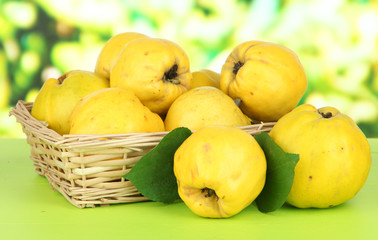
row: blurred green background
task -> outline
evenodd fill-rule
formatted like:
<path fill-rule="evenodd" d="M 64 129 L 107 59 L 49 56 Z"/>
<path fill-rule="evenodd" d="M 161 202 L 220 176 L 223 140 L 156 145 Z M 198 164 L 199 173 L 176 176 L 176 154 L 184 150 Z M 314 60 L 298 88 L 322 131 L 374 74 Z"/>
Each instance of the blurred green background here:
<path fill-rule="evenodd" d="M 20 100 L 33 101 L 44 81 L 52 76 L 56 78 L 66 71 L 76 69 L 93 70 L 98 54 L 105 43 L 111 36 L 124 31 L 136 31 L 155 37 L 166 38 L 179 44 L 186 52 L 190 58 L 192 71 L 207 68 L 219 72 L 227 56 L 237 44 L 250 40 L 263 40 L 283 44 L 297 53 L 307 73 L 309 84 L 307 92 L 302 101 L 320 107 L 328 105 L 333 106 L 354 119 L 367 137 L 378 137 L 378 1 L 361 0 L 357 1 L 327 0 L 226 0 L 222 1 L 198 0 L 141 0 L 137 1 L 115 0 L 68 0 L 60 1 L 50 0 L 18 1 L 0 0 L 0 137 L 24 137 L 20 126 L 13 117 L 9 117 L 9 109 Z"/>

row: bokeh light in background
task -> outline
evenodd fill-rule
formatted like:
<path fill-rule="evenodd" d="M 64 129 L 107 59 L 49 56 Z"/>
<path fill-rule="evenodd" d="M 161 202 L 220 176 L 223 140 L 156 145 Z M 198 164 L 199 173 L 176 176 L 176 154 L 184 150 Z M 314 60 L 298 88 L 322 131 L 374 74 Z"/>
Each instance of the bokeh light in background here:
<path fill-rule="evenodd" d="M 141 0 L 137 1 L 115 0 L 71 0 L 59 1 L 51 0 L 17 1 L 1 0 L 0 9 L 0 137 L 24 137 L 21 128 L 14 118 L 8 116 L 10 108 L 19 100 L 33 101 L 44 81 L 51 77 L 57 78 L 64 72 L 75 69 L 93 70 L 99 52 L 107 40 L 115 34 L 126 31 L 136 31 L 155 37 L 166 38 L 179 44 L 186 52 L 190 58 L 192 71 L 207 68 L 220 72 L 221 67 L 230 51 L 239 43 L 250 40 L 272 41 L 286 46 L 296 52 L 301 60 L 308 76 L 309 84 L 307 92 L 301 103 L 311 103 L 318 107 L 333 106 L 352 117 L 368 137 L 378 137 L 378 1 L 368 0 L 351 1 L 333 0 L 227 0 L 221 1 L 199 0 Z"/>

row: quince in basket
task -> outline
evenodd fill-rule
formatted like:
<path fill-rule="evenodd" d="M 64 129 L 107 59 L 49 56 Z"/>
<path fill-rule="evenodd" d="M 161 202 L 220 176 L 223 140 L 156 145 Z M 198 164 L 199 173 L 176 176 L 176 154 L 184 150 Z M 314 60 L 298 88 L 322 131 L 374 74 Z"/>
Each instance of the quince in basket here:
<path fill-rule="evenodd" d="M 95 72 L 108 79 L 110 78 L 110 70 L 124 46 L 131 41 L 140 38 L 148 37 L 142 33 L 132 32 L 122 32 L 110 38 L 106 43 L 102 49 L 97 59 L 95 67 Z"/>
<path fill-rule="evenodd" d="M 40 90 L 36 98 L 31 111 L 31 115 L 38 120 L 45 121 L 48 125 L 48 127 L 54 130 L 61 135 L 68 134 L 70 130 L 70 116 L 72 111 L 81 98 L 97 90 L 109 87 L 109 80 L 95 73 L 81 70 L 74 70 L 66 73 L 56 79 L 51 78 L 46 81 Z"/>
<path fill-rule="evenodd" d="M 207 69 L 203 69 L 201 70 L 192 72 L 192 80 L 190 88 L 191 89 L 198 87 L 205 86 L 210 86 L 215 87 L 219 89 L 220 87 L 220 74 L 211 70 Z"/>
<path fill-rule="evenodd" d="M 308 104 L 303 104 L 281 118 L 271 130 L 270 135 L 275 142 L 285 151 L 299 154 L 300 159 L 295 168 L 295 172 L 293 184 L 287 200 L 289 204 L 301 208 L 315 207 L 316 208 L 326 208 L 338 205 L 354 197 L 364 185 L 369 173 L 371 162 L 371 156 L 369 143 L 363 133 L 354 122 L 353 120 L 346 115 L 339 112 L 336 108 L 328 107 L 317 109 L 313 106 Z"/>
<path fill-rule="evenodd" d="M 88 95 L 81 99 L 74 109 L 71 116 L 71 129 L 70 134 L 112 134 L 136 132 L 159 132 L 164 131 L 164 125 L 163 121 L 158 114 L 152 112 L 142 104 L 132 91 L 119 88 L 109 88 L 96 91 Z"/>
<path fill-rule="evenodd" d="M 241 102 L 240 107 L 245 114 L 254 120 L 261 121 L 276 121 L 285 114 L 292 110 L 299 102 L 307 88 L 307 79 L 303 68 L 297 56 L 294 52 L 283 46 L 273 43 L 254 41 L 248 41 L 236 46 L 230 54 L 222 67 L 220 82 L 220 87 L 223 91 L 234 99 L 240 98 Z"/>
<path fill-rule="evenodd" d="M 173 42 L 168 40 L 155 38 L 140 38 L 129 42 L 123 49 L 119 55 L 112 68 L 110 74 L 110 86 L 123 88 L 132 90 L 144 105 L 154 112 L 162 115 L 166 114 L 170 106 L 176 98 L 189 89 L 192 77 L 189 65 L 189 60 L 186 54 L 180 46 Z"/>
<path fill-rule="evenodd" d="M 224 93 L 219 89 L 212 87 L 197 87 L 183 94 L 176 99 L 171 106 L 164 120 L 166 130 L 170 131 L 178 127 L 186 127 L 192 130 L 195 130 L 205 126 L 215 125 L 230 126 L 243 126 L 248 125 L 251 123 L 249 118 L 245 115 L 242 112 L 231 98 Z"/>
<path fill-rule="evenodd" d="M 236 127 L 214 126 L 202 128 L 196 131 L 184 141 L 182 145 L 178 148 L 174 156 L 174 173 L 176 177 L 178 185 L 178 192 L 181 198 L 192 211 L 200 216 L 214 218 L 219 218 L 230 217 L 238 213 L 251 204 L 263 189 L 265 182 L 267 165 L 264 153 L 260 146 L 252 135 Z"/>

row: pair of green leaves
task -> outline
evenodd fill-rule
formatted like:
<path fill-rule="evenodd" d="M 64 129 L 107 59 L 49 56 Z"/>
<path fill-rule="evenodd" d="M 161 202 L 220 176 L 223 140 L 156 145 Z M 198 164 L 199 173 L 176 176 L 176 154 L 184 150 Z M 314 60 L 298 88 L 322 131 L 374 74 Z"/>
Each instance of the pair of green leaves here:
<path fill-rule="evenodd" d="M 132 182 L 143 195 L 153 201 L 169 203 L 179 199 L 177 182 L 173 170 L 173 161 L 175 152 L 186 139 L 191 135 L 191 131 L 187 128 L 182 127 L 175 129 L 166 135 L 157 146 L 141 158 L 135 166 L 124 177 Z M 261 212 L 271 212 L 281 207 L 285 202 L 293 183 L 294 169 L 299 159 L 299 155 L 284 152 L 270 137 L 268 133 L 263 132 L 254 137 L 265 153 L 267 164 L 267 169 L 265 186 L 260 194 L 255 200 L 256 205 Z"/>

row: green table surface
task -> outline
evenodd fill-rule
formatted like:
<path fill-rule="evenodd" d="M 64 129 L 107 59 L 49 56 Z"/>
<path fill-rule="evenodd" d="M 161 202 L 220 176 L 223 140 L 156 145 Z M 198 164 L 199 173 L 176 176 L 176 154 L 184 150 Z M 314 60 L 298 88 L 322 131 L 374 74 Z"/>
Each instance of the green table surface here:
<path fill-rule="evenodd" d="M 322 239 L 378 239 L 378 139 L 368 139 L 371 146 L 373 160 L 371 170 L 367 181 L 362 189 L 354 198 L 339 206 L 328 209 L 299 209 L 284 205 L 282 208 L 267 214 L 259 212 L 254 205 L 250 205 L 240 213 L 228 219 L 210 219 L 200 217 L 191 212 L 183 202 L 168 204 L 149 202 L 122 204 L 101 207 L 80 209 L 73 206 L 58 192 L 53 190 L 46 179 L 35 172 L 30 159 L 30 148 L 25 139 L 0 139 L 0 239 L 118 239 L 266 239 Z"/>

